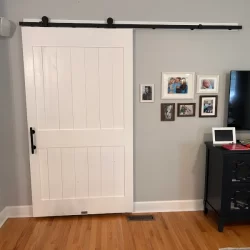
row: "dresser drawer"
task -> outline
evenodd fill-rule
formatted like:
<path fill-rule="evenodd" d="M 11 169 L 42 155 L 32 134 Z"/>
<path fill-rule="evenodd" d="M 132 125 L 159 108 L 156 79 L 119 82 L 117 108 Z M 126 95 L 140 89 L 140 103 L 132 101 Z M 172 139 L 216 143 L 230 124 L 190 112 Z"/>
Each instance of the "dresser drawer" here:
<path fill-rule="evenodd" d="M 246 183 L 250 183 L 250 159 L 249 154 L 235 154 L 227 157 L 226 164 L 226 171 L 230 171 L 230 173 L 228 173 L 232 182 Z"/>
<path fill-rule="evenodd" d="M 248 184 L 235 184 L 233 185 L 232 185 L 230 201 L 230 211 L 233 212 L 246 212 L 250 214 L 250 185 Z"/>

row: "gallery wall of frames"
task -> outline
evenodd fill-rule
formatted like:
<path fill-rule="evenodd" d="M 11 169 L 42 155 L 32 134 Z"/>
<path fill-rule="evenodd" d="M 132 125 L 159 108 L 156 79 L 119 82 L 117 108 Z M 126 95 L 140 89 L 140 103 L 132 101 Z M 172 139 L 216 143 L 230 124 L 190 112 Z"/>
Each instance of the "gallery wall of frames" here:
<path fill-rule="evenodd" d="M 175 117 L 196 117 L 196 103 L 191 101 L 195 97 L 195 92 L 200 95 L 199 100 L 199 118 L 206 118 L 217 117 L 218 103 L 218 96 L 217 96 L 219 89 L 219 75 L 197 75 L 193 72 L 162 72 L 161 97 L 162 100 L 170 100 L 167 102 L 161 103 L 160 111 L 161 117 L 161 121 L 175 121 Z M 140 102 L 145 103 L 152 103 L 155 101 L 154 84 L 140 84 Z M 187 100 L 187 103 L 178 103 L 177 100 Z"/>

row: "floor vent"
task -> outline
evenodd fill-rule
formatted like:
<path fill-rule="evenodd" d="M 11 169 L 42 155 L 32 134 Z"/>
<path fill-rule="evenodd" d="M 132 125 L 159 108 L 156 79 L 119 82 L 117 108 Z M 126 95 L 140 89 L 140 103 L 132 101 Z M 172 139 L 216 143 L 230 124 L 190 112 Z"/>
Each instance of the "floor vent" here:
<path fill-rule="evenodd" d="M 127 216 L 128 221 L 151 221 L 155 220 L 154 216 L 152 215 L 133 215 L 131 216 Z"/>

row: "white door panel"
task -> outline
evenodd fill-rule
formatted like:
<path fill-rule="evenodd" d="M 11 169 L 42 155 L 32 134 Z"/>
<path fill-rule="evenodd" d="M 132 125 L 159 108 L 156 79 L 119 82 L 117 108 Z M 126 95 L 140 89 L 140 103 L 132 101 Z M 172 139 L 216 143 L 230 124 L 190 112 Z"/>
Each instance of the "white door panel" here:
<path fill-rule="evenodd" d="M 85 49 L 83 48 L 72 48 L 71 51 L 71 61 L 72 83 L 72 90 L 74 98 L 73 99 L 73 111 L 74 125 L 74 129 L 85 129 L 87 126 L 86 121 L 87 123 L 87 117 L 86 88 L 86 83 L 85 62 Z"/>
<path fill-rule="evenodd" d="M 123 30 L 52 28 L 26 28 L 22 28 L 25 73 L 28 127 L 32 127 L 36 131 L 34 138 L 37 147 L 34 154 L 30 153 L 30 159 L 33 205 L 34 216 L 76 215 L 87 212 L 88 214 L 129 212 L 133 212 L 133 38 L 132 30 Z"/>
<path fill-rule="evenodd" d="M 84 130 L 50 130 L 48 131 L 42 130 L 37 133 L 37 147 L 43 149 L 41 148 L 68 147 L 72 147 L 99 146 L 117 146 L 124 145 L 126 133 L 125 133 L 124 129 L 118 129 L 114 130 L 108 129 L 86 129 Z"/>
<path fill-rule="evenodd" d="M 76 198 L 80 198 L 89 197 L 89 176 L 88 157 L 88 152 L 87 148 L 76 148 L 75 151 L 75 166 L 76 178 L 75 183 L 76 187 L 75 196 Z"/>
<path fill-rule="evenodd" d="M 44 75 L 44 99 L 46 123 L 46 127 L 43 129 L 59 129 L 60 127 L 59 120 L 59 95 L 58 84 L 57 61 L 57 49 L 54 47 L 43 47 L 45 48 L 41 48 L 43 53 L 42 56 L 43 64 L 43 68 L 40 68 L 41 71 L 36 72 L 36 74 L 43 75 Z M 39 127 L 42 126 L 38 122 L 37 120 L 37 126 Z M 36 89 L 37 84 L 35 80 L 35 87 Z M 42 103 L 38 105 L 42 106 Z M 37 100 L 37 102 L 39 101 L 41 100 Z"/>

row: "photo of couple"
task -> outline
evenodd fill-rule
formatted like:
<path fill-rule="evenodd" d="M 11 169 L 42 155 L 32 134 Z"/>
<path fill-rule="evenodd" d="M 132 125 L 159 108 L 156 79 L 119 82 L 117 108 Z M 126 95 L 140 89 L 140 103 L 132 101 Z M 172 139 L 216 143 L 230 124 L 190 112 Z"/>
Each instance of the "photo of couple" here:
<path fill-rule="evenodd" d="M 186 78 L 176 77 L 172 77 L 168 79 L 168 93 L 171 94 L 187 94 L 188 92 L 188 84 Z"/>

